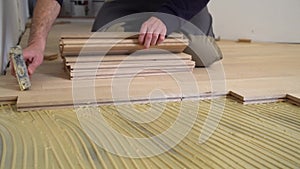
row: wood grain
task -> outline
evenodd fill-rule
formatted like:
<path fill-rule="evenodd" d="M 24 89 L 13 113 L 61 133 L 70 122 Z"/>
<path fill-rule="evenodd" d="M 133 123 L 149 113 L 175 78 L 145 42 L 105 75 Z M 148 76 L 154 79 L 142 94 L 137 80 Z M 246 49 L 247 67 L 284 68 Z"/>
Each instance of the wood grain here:
<path fill-rule="evenodd" d="M 60 33 L 61 40 L 62 39 L 126 39 L 124 38 L 131 39 L 137 39 L 138 35 L 139 37 L 139 32 L 100 32 L 83 32 L 85 31 L 77 32 L 70 32 L 62 30 L 63 31 L 65 32 Z M 177 33 L 173 33 L 168 36 L 168 38 L 184 39 L 183 38 L 183 34 Z"/>
<path fill-rule="evenodd" d="M 135 61 L 133 62 L 140 61 L 151 61 L 170 60 L 191 60 L 192 56 L 184 53 L 172 54 L 168 53 L 158 54 L 152 54 L 148 52 L 142 52 L 144 53 L 140 53 L 132 55 L 112 55 L 100 56 L 102 55 L 87 56 L 81 55 L 83 56 L 70 56 L 62 58 L 67 62 L 65 63 L 85 62 L 95 62 L 99 61 L 104 62 L 112 62 L 117 61 L 130 62 Z"/>
<path fill-rule="evenodd" d="M 116 32 L 112 33 L 104 32 L 100 32 L 95 34 L 75 34 L 72 37 L 72 34 L 62 35 L 60 41 L 60 50 L 66 72 L 69 74 L 70 79 L 111 78 L 120 78 L 136 76 L 143 76 L 162 75 L 167 73 L 161 70 L 166 70 L 170 73 L 179 72 L 191 72 L 195 66 L 195 62 L 191 60 L 192 56 L 182 53 L 188 44 L 188 40 L 181 35 L 172 35 L 166 38 L 164 42 L 158 45 L 151 46 L 150 49 L 145 50 L 143 45 L 139 44 L 138 37 L 135 33 L 120 33 Z M 147 71 L 139 71 L 144 69 Z M 90 36 L 94 36 L 93 37 L 89 39 Z"/>
<path fill-rule="evenodd" d="M 150 93 L 155 89 L 160 89 L 166 93 L 165 101 L 174 98 L 180 99 L 197 98 L 204 96 L 208 97 L 226 95 L 229 91 L 236 94 L 238 100 L 244 103 L 260 103 L 268 101 L 276 101 L 287 100 L 286 95 L 288 93 L 288 100 L 297 100 L 299 95 L 295 95 L 300 92 L 299 83 L 300 85 L 299 71 L 300 63 L 298 62 L 300 50 L 299 45 L 295 44 L 285 44 L 253 43 L 247 44 L 228 41 L 220 41 L 218 43 L 224 55 L 222 62 L 225 74 L 226 91 L 214 91 L 212 87 L 213 82 L 208 72 L 216 70 L 219 63 L 214 64 L 210 67 L 205 69 L 201 68 L 194 69 L 192 73 L 196 81 L 199 88 L 199 92 L 191 93 L 187 91 L 180 91 L 180 85 L 189 87 L 195 81 L 188 81 L 182 78 L 188 76 L 188 73 L 179 72 L 172 75 L 166 75 L 139 77 L 132 79 L 130 85 L 130 99 L 127 98 L 128 103 L 131 99 L 135 102 L 142 101 L 148 102 Z M 63 68 L 62 60 L 57 60 L 49 62 L 45 61 L 32 78 L 32 89 L 23 93 L 17 90 L 17 84 L 14 78 L 9 75 L 1 77 L 0 85 L 1 83 L 0 94 L 3 101 L 18 102 L 17 106 L 19 110 L 42 109 L 46 107 L 56 108 L 56 106 L 73 105 L 72 90 L 73 82 L 69 80 Z M 114 79 L 103 79 L 102 78 L 81 80 L 82 92 L 92 87 L 97 91 L 96 98 L 98 104 L 111 103 L 112 99 L 112 88 L 118 80 Z M 127 100 L 121 95 L 125 92 L 121 88 L 128 85 L 122 82 L 113 88 L 113 90 L 120 90 L 119 96 L 115 99 L 121 103 Z M 177 80 L 173 77 L 181 77 L 182 79 Z M 160 101 L 165 99 L 161 96 Z"/>

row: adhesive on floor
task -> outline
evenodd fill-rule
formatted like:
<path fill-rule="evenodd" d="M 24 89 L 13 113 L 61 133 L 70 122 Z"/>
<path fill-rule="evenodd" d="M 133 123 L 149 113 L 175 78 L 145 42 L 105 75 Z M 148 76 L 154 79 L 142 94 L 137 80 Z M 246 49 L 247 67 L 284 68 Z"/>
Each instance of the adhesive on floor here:
<path fill-rule="evenodd" d="M 208 116 L 209 115 L 212 121 L 216 121 L 218 114 L 209 114 L 211 103 L 209 100 L 200 101 L 196 121 L 191 130 L 183 140 L 173 148 L 166 152 L 153 157 L 143 158 L 133 158 L 123 157 L 110 153 L 93 142 L 81 127 L 74 109 L 34 111 L 18 113 L 13 105 L 6 104 L 0 106 L 0 169 L 15 168 L 120 168 L 300 168 L 300 108 L 288 103 L 277 103 L 250 105 L 243 105 L 228 99 L 217 99 L 220 103 L 225 102 L 223 114 L 217 128 L 210 138 L 202 144 L 199 143 L 199 136 Z M 182 107 L 188 108 L 198 102 L 192 101 L 186 101 L 184 105 L 179 102 L 127 105 L 109 106 L 101 106 L 100 109 L 103 116 L 113 129 L 124 135 L 136 138 L 148 138 L 162 133 L 169 128 L 176 121 Z M 156 119 L 147 123 L 139 123 L 128 120 L 123 116 L 132 113 L 140 114 L 143 118 L 151 108 L 155 111 L 163 113 L 157 115 Z M 122 146 L 117 140 L 110 140 L 113 147 Z M 209 129 L 214 126 L 208 125 Z M 222 108 L 221 104 L 216 106 Z"/>

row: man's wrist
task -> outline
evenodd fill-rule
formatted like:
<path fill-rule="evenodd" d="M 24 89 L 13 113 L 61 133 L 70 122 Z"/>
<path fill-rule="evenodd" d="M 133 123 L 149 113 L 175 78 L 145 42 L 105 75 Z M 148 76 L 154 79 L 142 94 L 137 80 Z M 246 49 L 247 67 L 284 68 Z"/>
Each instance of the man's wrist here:
<path fill-rule="evenodd" d="M 46 45 L 46 41 L 44 40 L 35 39 L 28 42 L 28 48 L 29 46 L 38 50 L 42 52 L 44 52 Z"/>

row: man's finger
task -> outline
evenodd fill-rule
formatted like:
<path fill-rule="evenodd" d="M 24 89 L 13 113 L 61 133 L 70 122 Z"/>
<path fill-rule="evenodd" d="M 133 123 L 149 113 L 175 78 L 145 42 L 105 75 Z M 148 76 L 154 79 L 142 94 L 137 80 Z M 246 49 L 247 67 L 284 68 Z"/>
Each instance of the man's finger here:
<path fill-rule="evenodd" d="M 147 26 L 148 28 L 146 21 L 143 25 L 142 23 L 142 27 L 141 27 L 138 40 L 140 44 L 144 44 L 144 40 L 147 32 Z"/>
<path fill-rule="evenodd" d="M 145 48 L 149 48 L 151 44 L 153 33 L 148 32 L 145 37 L 144 42 L 144 44 Z"/>
<path fill-rule="evenodd" d="M 157 42 L 157 44 L 161 44 L 165 39 L 166 33 L 166 29 L 163 29 L 162 33 L 159 35 Z"/>
<path fill-rule="evenodd" d="M 152 38 L 151 45 L 157 45 L 163 42 L 165 38 L 165 33 L 166 35 L 165 31 L 166 32 L 164 28 L 163 27 L 159 27 L 161 28 L 156 29 L 154 33 L 153 34 Z"/>
<path fill-rule="evenodd" d="M 29 64 L 28 67 L 28 72 L 30 76 L 34 73 L 36 69 L 39 65 L 37 62 L 33 62 Z"/>
<path fill-rule="evenodd" d="M 160 34 L 158 40 L 157 41 L 157 45 L 162 43 L 165 39 L 165 35 Z"/>
<path fill-rule="evenodd" d="M 152 45 L 156 45 L 157 43 L 157 41 L 159 37 L 159 33 L 155 32 L 152 34 L 151 46 Z"/>

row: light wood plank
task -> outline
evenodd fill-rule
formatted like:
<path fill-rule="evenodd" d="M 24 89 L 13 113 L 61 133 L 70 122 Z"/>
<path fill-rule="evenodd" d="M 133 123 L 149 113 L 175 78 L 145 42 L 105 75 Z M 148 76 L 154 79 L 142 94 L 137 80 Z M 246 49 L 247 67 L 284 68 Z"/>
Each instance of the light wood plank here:
<path fill-rule="evenodd" d="M 110 78 L 117 78 L 132 77 L 130 78 L 139 77 L 151 76 L 166 75 L 170 75 L 170 76 L 174 73 L 183 72 L 187 72 L 192 71 L 192 67 L 191 69 L 181 68 L 183 69 L 171 69 L 166 71 L 156 70 L 148 70 L 139 72 L 135 71 L 126 73 L 115 73 L 113 72 L 109 74 L 110 73 L 104 73 L 98 72 L 95 74 L 86 72 L 82 72 L 70 73 L 71 79 L 85 79 Z"/>
<path fill-rule="evenodd" d="M 144 68 L 161 67 L 159 68 L 168 67 L 174 66 L 175 68 L 176 66 L 185 67 L 194 66 L 196 62 L 192 61 L 152 61 L 154 62 L 150 61 L 146 63 L 144 62 L 139 63 L 137 62 L 132 63 L 131 61 L 130 63 L 124 62 L 125 63 L 119 62 L 102 62 L 96 63 L 98 62 L 92 63 L 69 63 L 70 67 L 71 70 L 76 69 L 93 69 L 112 68 L 140 68 L 138 67 Z"/>
<path fill-rule="evenodd" d="M 63 39 L 114 39 L 114 38 L 118 39 L 123 38 L 121 39 L 128 38 L 137 39 L 139 35 L 139 32 L 70 32 L 66 31 L 62 33 L 60 37 Z M 177 33 L 173 33 L 169 35 L 168 38 L 176 38 L 178 39 L 183 38 L 183 34 Z"/>
<path fill-rule="evenodd" d="M 84 46 L 80 45 L 64 45 L 61 50 L 61 55 L 65 56 L 68 55 L 90 55 L 103 54 L 108 54 L 112 53 L 112 54 L 116 53 L 121 54 L 129 54 L 134 52 L 138 50 L 145 50 L 145 46 L 138 44 L 123 44 L 109 45 L 103 44 L 105 45 L 88 45 Z M 151 46 L 150 49 L 166 50 L 167 51 L 175 53 L 181 53 L 186 47 L 186 45 L 181 43 L 168 43 L 166 44 L 162 43 L 162 44 Z"/>
<path fill-rule="evenodd" d="M 144 54 L 140 53 L 132 55 L 116 55 L 96 56 L 79 56 L 71 57 L 73 56 L 66 57 L 64 58 L 66 62 L 66 63 L 85 62 L 96 62 L 101 60 L 101 62 L 123 61 L 125 62 L 134 61 L 150 61 L 169 60 L 191 60 L 191 55 L 186 54 L 184 53 L 172 54 L 168 53 L 162 54 L 151 54 L 147 52 L 142 53 Z"/>
<path fill-rule="evenodd" d="M 145 68 L 138 68 L 120 69 L 100 69 L 92 70 L 94 69 L 80 70 L 72 70 L 70 71 L 70 75 L 73 76 L 78 75 L 76 76 L 93 75 L 101 75 L 105 74 L 109 75 L 120 74 L 135 74 L 141 71 L 144 72 L 164 72 L 180 70 L 181 71 L 192 71 L 193 69 L 193 67 L 192 66 L 188 67 L 182 66 L 184 67 L 163 67 Z"/>
<path fill-rule="evenodd" d="M 63 45 L 93 45 L 110 44 L 139 44 L 139 43 L 138 39 L 123 39 L 119 38 L 121 39 L 61 39 L 60 44 Z M 188 42 L 188 40 L 186 39 L 179 39 L 171 38 L 167 38 L 162 42 L 165 43 L 182 43 L 187 44 Z"/>
<path fill-rule="evenodd" d="M 300 106 L 300 93 L 293 93 L 291 94 L 287 94 L 287 97 L 286 95 L 288 102 L 289 102 L 296 105 Z"/>

